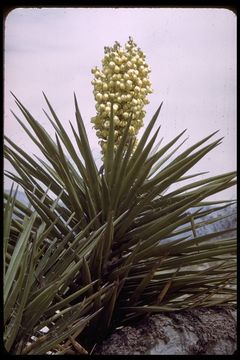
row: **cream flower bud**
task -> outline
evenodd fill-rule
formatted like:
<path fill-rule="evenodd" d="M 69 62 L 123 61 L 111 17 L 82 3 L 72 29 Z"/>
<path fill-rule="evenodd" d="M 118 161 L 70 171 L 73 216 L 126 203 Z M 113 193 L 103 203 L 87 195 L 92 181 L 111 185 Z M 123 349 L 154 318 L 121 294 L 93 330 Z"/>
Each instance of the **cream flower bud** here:
<path fill-rule="evenodd" d="M 99 68 L 95 67 L 91 70 L 92 74 L 95 74 L 97 70 L 98 72 L 98 69 Z"/>
<path fill-rule="evenodd" d="M 115 60 L 116 64 L 119 64 L 117 65 L 121 64 L 121 58 L 118 56 L 116 56 Z"/>
<path fill-rule="evenodd" d="M 103 111 L 106 109 L 105 105 L 104 104 L 100 104 L 99 109 Z"/>
<path fill-rule="evenodd" d="M 127 80 L 126 85 L 128 88 L 132 88 L 133 83 L 132 82 L 131 80 Z"/>
<path fill-rule="evenodd" d="M 120 122 L 119 117 L 115 115 L 113 118 L 114 123 L 116 126 L 119 125 Z"/>
<path fill-rule="evenodd" d="M 97 101 L 101 101 L 103 97 L 101 93 L 97 93 L 96 95 L 96 99 Z"/>
<path fill-rule="evenodd" d="M 123 128 L 127 125 L 127 122 L 123 121 L 121 121 L 119 125 Z"/>
<path fill-rule="evenodd" d="M 113 104 L 113 110 L 116 111 L 117 111 L 119 107 L 118 104 Z"/>
<path fill-rule="evenodd" d="M 107 143 L 106 142 L 102 142 L 101 147 L 102 145 L 103 150 L 106 151 L 107 147 Z"/>
<path fill-rule="evenodd" d="M 101 73 L 98 69 L 95 73 L 95 77 L 102 77 L 103 73 L 102 75 Z"/>
<path fill-rule="evenodd" d="M 132 104 L 135 105 L 139 104 L 138 103 L 138 100 L 134 98 L 132 100 Z"/>
<path fill-rule="evenodd" d="M 97 85 L 101 86 L 102 85 L 102 81 L 99 79 L 97 79 L 95 83 Z"/>
<path fill-rule="evenodd" d="M 109 99 L 109 95 L 106 93 L 104 93 L 103 96 L 103 98 L 105 101 Z"/>
<path fill-rule="evenodd" d="M 103 83 L 103 90 L 107 90 L 108 89 L 108 85 L 105 83 Z"/>
<path fill-rule="evenodd" d="M 106 130 L 102 130 L 102 134 L 104 138 L 107 138 L 108 134 L 108 131 Z"/>
<path fill-rule="evenodd" d="M 135 133 L 135 128 L 132 126 L 130 126 L 129 129 L 129 133 L 130 135 L 134 135 Z"/>
<path fill-rule="evenodd" d="M 118 51 L 118 53 L 120 56 L 124 54 L 124 50 L 121 48 L 119 48 Z"/>
<path fill-rule="evenodd" d="M 148 71 L 145 67 L 143 71 L 142 69 L 142 73 L 145 77 L 148 73 Z"/>
<path fill-rule="evenodd" d="M 104 124 L 104 128 L 108 129 L 110 126 L 110 122 L 108 121 L 107 120 Z"/>
<path fill-rule="evenodd" d="M 126 112 L 123 113 L 123 118 L 126 119 L 129 117 L 129 114 Z"/>
<path fill-rule="evenodd" d="M 103 71 L 103 72 L 105 75 L 109 75 L 111 72 L 112 71 L 108 68 L 105 68 Z"/>
<path fill-rule="evenodd" d="M 114 87 L 115 83 L 113 80 L 110 80 L 109 83 L 109 87 L 112 88 Z M 105 89 L 104 88 L 104 90 L 105 90 Z"/>
<path fill-rule="evenodd" d="M 115 63 L 112 61 L 109 62 L 109 67 L 113 69 L 115 67 Z"/>
<path fill-rule="evenodd" d="M 120 67 L 119 66 L 115 66 L 114 69 L 115 72 L 118 73 L 120 72 Z"/>

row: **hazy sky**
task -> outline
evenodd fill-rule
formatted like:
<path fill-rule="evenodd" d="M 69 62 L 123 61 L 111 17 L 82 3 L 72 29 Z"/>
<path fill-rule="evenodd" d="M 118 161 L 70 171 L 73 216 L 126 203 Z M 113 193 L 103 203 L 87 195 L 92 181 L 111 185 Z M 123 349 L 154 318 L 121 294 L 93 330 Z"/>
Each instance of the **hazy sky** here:
<path fill-rule="evenodd" d="M 42 110 L 47 108 L 41 92 L 45 92 L 65 127 L 71 133 L 69 120 L 74 123 L 73 93 L 75 90 L 94 156 L 99 162 L 100 152 L 97 138 L 90 122 L 90 118 L 95 115 L 95 104 L 93 93 L 91 69 L 95 66 L 101 66 L 101 61 L 104 55 L 104 46 L 112 46 L 116 40 L 124 45 L 130 35 L 146 55 L 146 60 L 152 70 L 150 77 L 154 92 L 149 96 L 150 104 L 146 107 L 147 115 L 145 121 L 146 125 L 162 100 L 163 105 L 157 125 L 163 124 L 158 138 L 164 137 L 164 145 L 186 127 L 189 138 L 182 149 L 186 148 L 215 130 L 220 129 L 218 137 L 225 137 L 222 144 L 211 152 L 194 167 L 193 172 L 210 171 L 211 176 L 236 169 L 236 15 L 227 9 L 110 8 L 20 8 L 12 11 L 5 20 L 5 70 L 4 133 L 31 154 L 39 155 L 39 151 L 31 142 L 11 113 L 10 109 L 20 114 L 9 91 L 11 90 L 39 121 L 47 128 L 48 132 L 54 136 L 54 132 Z M 233 189 L 220 194 L 226 198 L 235 196 Z M 9 189 L 11 181 L 6 180 L 5 186 Z M 6 170 L 12 169 L 9 164 L 5 163 Z"/>

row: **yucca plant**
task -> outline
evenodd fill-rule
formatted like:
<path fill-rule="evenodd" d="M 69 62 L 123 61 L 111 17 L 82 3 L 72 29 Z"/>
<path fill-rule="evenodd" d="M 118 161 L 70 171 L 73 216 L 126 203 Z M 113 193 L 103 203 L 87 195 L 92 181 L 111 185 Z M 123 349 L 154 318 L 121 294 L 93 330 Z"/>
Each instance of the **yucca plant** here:
<path fill-rule="evenodd" d="M 199 180 L 194 179 L 201 174 L 187 174 L 199 160 L 221 143 L 222 138 L 208 142 L 216 133 L 210 134 L 178 155 L 174 155 L 184 141 L 177 145 L 185 130 L 164 146 L 154 147 L 160 126 L 150 138 L 152 129 L 157 120 L 162 104 L 149 122 L 137 145 L 135 130 L 128 131 L 132 125 L 138 132 L 137 115 L 142 122 L 142 109 L 133 109 L 130 103 L 126 124 L 116 131 L 117 121 L 126 111 L 121 112 L 121 102 L 116 109 L 113 96 L 110 102 L 110 112 L 98 116 L 99 131 L 107 131 L 102 148 L 103 165 L 98 169 L 92 154 L 75 94 L 74 98 L 77 129 L 70 123 L 76 144 L 76 148 L 45 94 L 44 95 L 50 114 L 44 111 L 56 132 L 56 141 L 52 139 L 41 125 L 14 95 L 18 107 L 32 130 L 31 132 L 15 113 L 14 116 L 41 151 L 46 160 L 34 158 L 5 136 L 4 153 L 19 175 L 7 172 L 8 177 L 23 188 L 30 203 L 29 207 L 16 200 L 16 193 L 5 194 L 4 225 L 4 315 L 5 329 L 4 340 L 7 351 L 20 354 L 43 354 L 50 350 L 62 355 L 72 346 L 81 353 L 90 352 L 96 342 L 115 328 L 133 322 L 149 313 L 167 311 L 173 311 L 200 306 L 227 305 L 236 303 L 236 239 L 231 229 L 199 236 L 198 229 L 223 218 L 205 219 L 210 214 L 231 205 L 231 201 L 206 201 L 207 197 L 233 186 L 236 182 L 235 171 Z M 46 325 L 50 331 L 43 336 L 40 330 Z M 108 124 L 103 129 L 99 121 Z M 124 92 L 135 91 L 124 87 Z M 100 102 L 100 96 L 96 94 L 96 100 Z M 191 183 L 180 185 L 190 179 Z M 35 341 L 29 341 L 35 335 Z"/>

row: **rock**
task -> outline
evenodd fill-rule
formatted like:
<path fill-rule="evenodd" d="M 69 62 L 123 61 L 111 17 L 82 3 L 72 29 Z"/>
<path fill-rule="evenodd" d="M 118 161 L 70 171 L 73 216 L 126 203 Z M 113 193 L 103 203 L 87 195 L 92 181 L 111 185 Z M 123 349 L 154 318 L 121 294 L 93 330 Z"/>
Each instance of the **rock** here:
<path fill-rule="evenodd" d="M 233 354 L 236 349 L 237 336 L 236 325 L 236 310 L 231 307 L 214 307 L 212 308 L 197 308 L 169 313 L 159 313 L 146 318 L 134 326 L 128 326 L 116 331 L 107 339 L 95 348 L 94 354 L 99 355 L 180 355 L 200 354 L 198 355 Z"/>

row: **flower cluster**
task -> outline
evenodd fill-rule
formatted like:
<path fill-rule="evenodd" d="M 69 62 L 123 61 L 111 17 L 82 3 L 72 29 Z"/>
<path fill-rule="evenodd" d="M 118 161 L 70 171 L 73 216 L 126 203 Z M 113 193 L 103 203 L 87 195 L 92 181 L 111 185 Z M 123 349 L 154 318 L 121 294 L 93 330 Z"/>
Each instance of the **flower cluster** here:
<path fill-rule="evenodd" d="M 123 49 L 117 41 L 112 48 L 105 46 L 105 55 L 102 61 L 102 71 L 96 67 L 91 70 L 95 77 L 91 84 L 94 86 L 94 95 L 96 102 L 96 107 L 97 115 L 91 119 L 97 135 L 101 139 L 99 142 L 103 151 L 105 150 L 109 131 L 110 121 L 111 105 L 113 108 L 114 134 L 114 148 L 116 149 L 120 141 L 130 115 L 132 119 L 129 129 L 129 140 L 131 136 L 135 139 L 139 130 L 143 125 L 143 119 L 145 115 L 144 106 L 149 103 L 147 96 L 152 92 L 151 85 L 149 78 L 150 69 L 146 63 L 144 53 L 139 49 L 130 37 Z"/>

